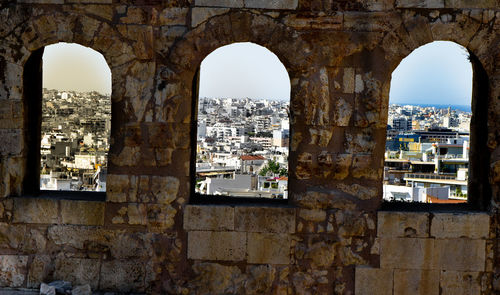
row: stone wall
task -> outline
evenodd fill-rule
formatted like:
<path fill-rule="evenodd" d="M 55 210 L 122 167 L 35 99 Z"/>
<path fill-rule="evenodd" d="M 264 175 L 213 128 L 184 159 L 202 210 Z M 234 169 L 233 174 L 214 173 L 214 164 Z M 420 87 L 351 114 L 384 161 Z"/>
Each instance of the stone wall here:
<path fill-rule="evenodd" d="M 37 288 L 40 283 L 57 279 L 90 284 L 94 290 L 170 294 L 492 294 L 500 292 L 497 233 L 500 178 L 500 71 L 500 4 L 498 0 L 265 0 L 178 0 L 174 1 L 82 0 L 13 0 L 0 3 L 0 163 L 0 287 Z M 288 204 L 194 204 L 190 198 L 190 167 L 193 94 L 196 72 L 203 58 L 216 48 L 235 42 L 255 42 L 274 52 L 287 68 L 291 81 L 292 132 Z M 391 73 L 402 59 L 418 47 L 435 40 L 451 40 L 469 49 L 475 72 L 473 108 L 477 133 L 471 144 L 472 209 L 480 209 L 483 213 L 448 208 L 448 213 L 437 213 L 435 207 L 412 213 L 381 211 L 383 156 Z M 39 197 L 26 194 L 32 174 L 30 155 L 39 152 L 30 144 L 35 132 L 29 123 L 34 81 L 28 78 L 35 70 L 28 61 L 44 46 L 59 42 L 73 42 L 102 52 L 112 71 L 112 130 L 106 199 L 80 200 L 72 194 Z"/>

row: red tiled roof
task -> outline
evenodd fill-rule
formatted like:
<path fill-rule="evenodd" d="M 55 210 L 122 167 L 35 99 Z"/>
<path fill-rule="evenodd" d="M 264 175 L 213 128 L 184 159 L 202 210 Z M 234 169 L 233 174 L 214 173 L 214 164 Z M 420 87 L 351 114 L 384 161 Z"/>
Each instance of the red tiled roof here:
<path fill-rule="evenodd" d="M 262 156 L 258 155 L 243 155 L 239 157 L 241 158 L 240 159 L 245 161 L 252 160 L 264 160 L 266 159 Z"/>
<path fill-rule="evenodd" d="M 288 180 L 288 177 L 284 176 L 280 177 L 276 180 Z"/>

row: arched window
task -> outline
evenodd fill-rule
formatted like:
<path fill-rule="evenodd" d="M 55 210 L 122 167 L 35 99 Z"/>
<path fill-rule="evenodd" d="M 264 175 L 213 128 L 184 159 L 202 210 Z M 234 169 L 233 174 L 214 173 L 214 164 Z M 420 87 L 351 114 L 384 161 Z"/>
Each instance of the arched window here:
<path fill-rule="evenodd" d="M 466 49 L 452 42 L 433 42 L 417 49 L 404 59 L 392 75 L 388 121 L 388 135 L 386 145 L 384 199 L 389 200 L 399 200 L 429 203 L 455 203 L 466 202 L 470 137 L 469 137 L 471 113 L 470 104 L 472 92 L 472 67 L 468 59 L 468 53 Z"/>
<path fill-rule="evenodd" d="M 455 43 L 446 41 L 436 41 L 418 48 L 402 61 L 392 74 L 389 108 L 386 147 L 384 167 L 384 189 L 383 198 L 387 201 L 396 201 L 430 203 L 469 203 L 472 170 L 468 161 L 482 161 L 473 157 L 470 149 L 478 148 L 482 143 L 474 134 L 481 122 L 471 123 L 474 116 L 477 120 L 485 107 L 471 108 L 471 101 L 481 100 L 480 95 L 473 87 L 484 87 L 478 63 L 474 64 L 474 59 L 465 48 Z"/>
<path fill-rule="evenodd" d="M 110 142 L 111 118 L 111 71 L 103 56 L 95 50 L 76 44 L 58 43 L 38 50 L 32 54 L 25 66 L 25 96 L 27 115 L 26 119 L 27 127 L 26 141 L 29 145 L 28 152 L 28 169 L 24 187 L 25 193 L 37 194 L 44 191 L 83 191 L 106 192 L 107 158 Z"/>
<path fill-rule="evenodd" d="M 195 195 L 206 199 L 216 195 L 260 199 L 288 199 L 288 162 L 290 131 L 289 109 L 290 101 L 290 82 L 287 71 L 276 55 L 264 47 L 251 43 L 234 43 L 219 48 L 207 56 L 201 64 L 199 72 L 199 85 L 196 118 L 196 145 L 193 149 L 193 160 L 192 171 L 196 178 L 193 182 Z"/>

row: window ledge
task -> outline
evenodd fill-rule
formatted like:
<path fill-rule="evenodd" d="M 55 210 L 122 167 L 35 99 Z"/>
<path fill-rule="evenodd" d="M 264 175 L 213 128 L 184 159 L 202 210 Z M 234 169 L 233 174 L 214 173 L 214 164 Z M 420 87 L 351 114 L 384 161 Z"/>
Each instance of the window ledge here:
<path fill-rule="evenodd" d="M 47 196 L 39 196 L 35 197 L 29 196 L 16 197 L 12 198 L 13 202 L 12 222 L 26 224 L 68 224 L 75 225 L 98 226 L 104 225 L 105 205 L 104 201 L 99 201 L 94 198 L 93 200 L 83 200 L 74 198 L 69 200 L 66 195 L 59 197 L 49 193 Z"/>
<path fill-rule="evenodd" d="M 465 213 L 474 212 L 487 212 L 479 209 L 471 204 L 467 203 L 453 204 L 434 204 L 430 203 L 408 202 L 389 202 L 385 201 L 381 203 L 379 211 L 410 212 L 461 212 Z"/>
<path fill-rule="evenodd" d="M 42 190 L 37 193 L 31 194 L 25 194 L 21 196 L 15 198 L 40 198 L 44 199 L 65 200 L 72 200 L 89 201 L 102 202 L 106 201 L 106 192 L 77 191 L 58 191 L 46 190 Z"/>
<path fill-rule="evenodd" d="M 237 197 L 230 196 L 212 195 L 207 195 L 195 194 L 191 196 L 189 204 L 196 205 L 216 205 L 239 206 L 246 206 L 269 207 L 281 207 L 292 208 L 293 206 L 289 205 L 289 199 L 277 199 L 259 198 Z"/>
<path fill-rule="evenodd" d="M 208 205 L 197 205 L 191 204 L 186 206 L 184 213 L 184 229 L 188 231 L 226 231 L 249 232 L 280 233 L 295 233 L 295 218 L 296 214 L 295 209 L 289 206 L 284 207 L 270 206 L 247 206 L 217 205 L 212 204 Z"/>

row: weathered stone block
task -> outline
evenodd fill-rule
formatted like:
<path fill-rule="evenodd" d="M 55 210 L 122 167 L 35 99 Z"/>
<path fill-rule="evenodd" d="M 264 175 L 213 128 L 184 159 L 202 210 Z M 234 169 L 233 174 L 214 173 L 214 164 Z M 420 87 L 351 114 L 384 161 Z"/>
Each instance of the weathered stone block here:
<path fill-rule="evenodd" d="M 114 12 L 113 7 L 109 5 L 87 4 L 85 5 L 75 5 L 71 8 L 75 8 L 77 10 L 82 10 L 80 11 L 87 13 L 85 14 L 95 15 L 101 18 L 105 19 L 109 21 L 112 21 Z"/>
<path fill-rule="evenodd" d="M 436 253 L 438 260 L 439 269 L 445 270 L 466 271 L 485 271 L 485 263 L 486 241 L 482 240 L 456 239 L 436 239 L 435 241 Z"/>
<path fill-rule="evenodd" d="M 103 202 L 82 201 L 66 200 L 60 200 L 61 208 L 61 212 L 62 222 L 65 224 L 95 225 L 104 225 L 104 213 L 105 203 Z"/>
<path fill-rule="evenodd" d="M 149 13 L 148 9 L 144 9 L 140 7 L 139 7 L 132 6 L 128 7 L 126 16 L 120 18 L 120 22 L 122 23 L 131 24 L 148 24 L 151 19 L 148 15 Z"/>
<path fill-rule="evenodd" d="M 383 172 L 382 167 L 374 168 L 373 164 L 375 160 L 373 155 L 362 154 L 362 155 L 353 155 L 352 172 L 352 176 L 356 178 L 363 178 L 373 180 L 381 180 Z"/>
<path fill-rule="evenodd" d="M 349 199 L 345 197 L 345 194 L 338 190 L 332 190 L 328 191 L 311 191 L 301 194 L 295 194 L 295 200 L 300 206 L 304 208 L 315 209 L 332 209 L 353 210 L 356 208 L 356 204 Z"/>
<path fill-rule="evenodd" d="M 235 231 L 252 232 L 262 232 L 285 233 L 295 233 L 295 209 L 291 208 L 255 207 L 235 207 Z"/>
<path fill-rule="evenodd" d="M 394 1 L 392 0 L 373 0 L 366 3 L 367 9 L 371 11 L 383 11 L 390 10 L 394 8 Z"/>
<path fill-rule="evenodd" d="M 111 161 L 115 164 L 119 166 L 133 166 L 137 165 L 140 159 L 140 148 L 138 147 L 131 147 L 125 146 L 122 150 L 118 155 L 110 155 L 111 157 Z"/>
<path fill-rule="evenodd" d="M 344 127 L 349 126 L 349 122 L 351 118 L 353 111 L 353 107 L 351 103 L 341 98 L 340 98 L 336 100 L 335 105 L 336 110 L 334 114 L 334 123 L 336 126 L 340 126 Z"/>
<path fill-rule="evenodd" d="M 445 0 L 445 8 L 474 8 L 493 9 L 498 9 L 499 4 L 497 0 Z"/>
<path fill-rule="evenodd" d="M 153 232 L 164 232 L 170 229 L 174 226 L 175 218 L 177 211 L 174 207 L 169 204 L 148 204 L 146 210 L 147 210 L 147 214 L 146 218 L 148 231 Z"/>
<path fill-rule="evenodd" d="M 87 249 L 87 247 L 92 246 L 100 248 L 107 249 L 107 245 L 116 238 L 113 231 L 105 230 L 99 227 L 82 226 L 64 225 L 56 225 L 48 228 L 48 238 L 53 244 L 68 246 L 77 249 Z"/>
<path fill-rule="evenodd" d="M 14 198 L 14 206 L 13 219 L 14 223 L 31 223 L 50 224 L 59 222 L 58 201 L 49 199 L 33 198 Z"/>
<path fill-rule="evenodd" d="M 196 0 L 195 2 L 195 6 L 202 6 L 215 7 L 236 8 L 241 8 L 245 5 L 244 4 L 243 0 Z"/>
<path fill-rule="evenodd" d="M 345 138 L 344 145 L 345 151 L 349 154 L 353 154 L 372 153 L 376 146 L 376 141 L 374 137 L 374 129 L 368 128 L 363 128 L 360 130 L 356 130 L 352 129 L 345 132 Z"/>
<path fill-rule="evenodd" d="M 223 14 L 229 11 L 229 8 L 215 8 L 197 7 L 193 7 L 191 11 L 191 27 L 195 27 L 204 22 L 210 18 L 214 16 Z"/>
<path fill-rule="evenodd" d="M 400 23 L 401 19 L 399 15 L 390 13 L 378 12 L 371 12 L 369 13 L 365 12 L 351 11 L 344 13 L 343 28 L 345 30 L 363 32 L 382 32 L 392 28 L 397 27 Z M 362 78 L 359 73 L 356 78 L 355 87 L 355 92 L 358 93 L 362 92 L 364 89 L 364 84 L 361 78 Z"/>
<path fill-rule="evenodd" d="M 99 288 L 106 290 L 116 290 L 120 292 L 131 292 L 129 291 L 139 292 L 144 289 L 144 284 L 145 270 L 143 261 L 133 260 L 112 260 L 110 261 L 103 261 L 100 273 L 100 279 Z"/>
<path fill-rule="evenodd" d="M 462 237 L 474 239 L 484 239 L 489 237 L 489 230 L 490 216 L 486 213 L 435 213 L 432 222 L 430 232 L 432 237 L 439 238 L 460 238 Z"/>
<path fill-rule="evenodd" d="M 350 94 L 354 93 L 355 85 L 355 69 L 353 68 L 346 68 L 344 69 L 343 80 L 343 89 L 344 93 L 348 93 Z"/>
<path fill-rule="evenodd" d="M 0 250 L 4 250 L 8 249 L 17 250 L 23 242 L 25 234 L 26 229 L 26 225 L 12 225 L 5 223 L 0 223 Z"/>
<path fill-rule="evenodd" d="M 27 269 L 28 256 L 8 255 L 0 255 L 0 287 L 21 287 L 25 279 Z"/>
<path fill-rule="evenodd" d="M 188 233 L 188 255 L 187 253 L 188 259 L 224 260 L 229 261 L 240 261 L 246 259 L 246 233 L 236 232 L 226 232 L 204 231 L 193 231 Z"/>
<path fill-rule="evenodd" d="M 22 135 L 22 131 L 19 129 L 0 129 L 0 138 L 2 138 L 2 143 L 0 146 L 0 155 L 4 156 L 7 155 L 18 155 L 21 153 L 23 145 Z"/>
<path fill-rule="evenodd" d="M 1 128 L 7 131 L 2 131 L 13 137 L 13 138 L 7 140 L 13 140 L 11 141 L 15 144 L 10 146 L 10 148 L 14 147 L 14 149 L 17 149 L 17 146 L 21 147 L 21 140 L 20 135 L 13 134 L 16 130 L 20 130 L 23 126 L 22 115 L 22 106 L 20 101 L 2 99 L 0 102 L 0 124 Z M 2 150 L 6 149 L 9 147 L 2 147 Z M 17 139 L 19 143 L 14 143 Z"/>
<path fill-rule="evenodd" d="M 297 243 L 294 249 L 294 257 L 298 260 L 302 260 L 306 261 L 311 264 L 311 269 L 323 269 L 331 267 L 336 259 L 342 259 L 346 262 L 350 264 L 355 264 L 351 261 L 347 262 L 348 258 L 347 257 L 348 255 L 339 254 L 338 248 L 339 244 L 334 242 L 332 238 L 327 237 L 322 239 L 320 235 L 311 235 L 306 239 Z M 344 247 L 341 251 L 345 250 Z"/>
<path fill-rule="evenodd" d="M 34 228 L 25 227 L 27 228 L 25 237 L 20 249 L 22 251 L 25 253 L 42 253 L 45 251 L 47 242 L 46 235 L 46 227 L 32 227 Z"/>
<path fill-rule="evenodd" d="M 364 83 L 362 77 L 362 75 L 358 74 L 356 74 L 355 77 L 355 93 L 359 93 L 363 92 L 364 88 Z"/>
<path fill-rule="evenodd" d="M 234 207 L 226 206 L 209 206 L 189 205 L 185 207 L 184 216 L 184 230 L 234 230 Z"/>
<path fill-rule="evenodd" d="M 100 263 L 99 259 L 70 258 L 62 256 L 58 256 L 56 260 L 55 267 L 54 278 L 71 282 L 73 286 L 78 285 L 88 284 L 94 289 L 98 288 Z"/>
<path fill-rule="evenodd" d="M 156 202 L 162 204 L 169 204 L 173 202 L 177 196 L 179 189 L 179 179 L 175 177 L 169 177 L 153 176 L 151 180 L 152 185 L 151 187 L 151 191 L 154 197 Z"/>
<path fill-rule="evenodd" d="M 378 191 L 372 186 L 365 186 L 354 183 L 355 184 L 347 184 L 341 183 L 336 186 L 341 190 L 341 191 L 359 199 L 363 200 L 376 199 L 378 196 Z"/>
<path fill-rule="evenodd" d="M 429 214 L 421 212 L 386 212 L 380 211 L 378 214 L 377 237 L 428 237 L 429 229 Z"/>
<path fill-rule="evenodd" d="M 187 15 L 189 11 L 189 9 L 187 8 L 183 8 L 174 7 L 170 8 L 166 8 L 162 10 L 162 11 L 158 13 L 158 25 L 165 25 L 174 26 L 187 25 Z"/>
<path fill-rule="evenodd" d="M 245 7 L 250 8 L 272 9 L 292 9 L 290 10 L 296 9 L 298 4 L 298 0 L 245 0 Z"/>
<path fill-rule="evenodd" d="M 131 184 L 129 175 L 107 174 L 107 191 L 106 193 L 107 201 L 112 202 L 127 202 L 128 192 L 129 188 Z"/>
<path fill-rule="evenodd" d="M 112 4 L 113 0 L 66 0 L 66 3 L 82 3 L 82 4 L 86 3 L 103 4 Z"/>
<path fill-rule="evenodd" d="M 117 213 L 111 220 L 113 224 L 120 224 L 127 223 L 133 225 L 146 225 L 147 221 L 147 215 L 146 204 L 130 203 L 127 205 L 122 207 L 115 213 Z"/>
<path fill-rule="evenodd" d="M 374 294 L 383 295 L 392 295 L 393 287 L 393 269 L 379 269 L 366 267 L 360 266 L 362 267 L 356 267 L 355 274 L 355 287 L 356 295 L 370 295 Z"/>
<path fill-rule="evenodd" d="M 307 221 L 320 222 L 322 222 L 326 220 L 326 212 L 325 210 L 313 209 L 299 209 L 298 212 L 298 216 L 303 219 Z"/>
<path fill-rule="evenodd" d="M 437 253 L 435 250 L 433 239 L 411 238 L 380 238 L 380 264 L 381 268 L 390 269 L 394 268 L 411 269 L 437 269 L 438 261 Z"/>
<path fill-rule="evenodd" d="M 136 233 L 125 233 L 121 231 L 116 231 L 112 232 L 102 231 L 111 241 L 105 241 L 103 238 L 100 243 L 96 242 L 94 247 L 98 250 L 101 248 L 105 251 L 109 248 L 109 252 L 113 258 L 123 259 L 126 258 L 142 257 L 146 257 L 151 254 L 153 250 L 152 247 L 151 236 L 148 234 L 138 232 Z M 103 244 L 102 240 L 104 240 Z"/>
<path fill-rule="evenodd" d="M 417 295 L 421 294 L 430 295 L 439 295 L 439 270 L 410 270 L 394 269 L 394 294 Z"/>
<path fill-rule="evenodd" d="M 481 294 L 481 286 L 480 273 L 476 272 L 463 272 L 451 271 L 445 270 L 447 271 L 441 271 L 440 280 L 441 295 L 462 295 L 477 294 Z"/>
<path fill-rule="evenodd" d="M 287 234 L 265 233 L 248 233 L 248 263 L 269 264 L 289 264 L 290 260 L 290 245 L 291 237 Z"/>
<path fill-rule="evenodd" d="M 445 0 L 396 0 L 396 5 L 395 3 L 396 8 L 444 8 L 445 6 Z"/>
<path fill-rule="evenodd" d="M 236 294 L 239 292 L 246 292 L 245 287 L 240 283 L 244 280 L 245 276 L 242 271 L 238 266 L 230 265 L 223 265 L 211 262 L 201 262 L 195 261 L 193 264 L 193 270 L 196 278 L 192 283 L 194 293 L 205 294 Z"/>
<path fill-rule="evenodd" d="M 53 267 L 53 263 L 51 257 L 48 255 L 36 255 L 30 265 L 28 276 L 27 287 L 30 288 L 40 288 L 40 283 L 44 282 L 49 274 L 51 267 Z"/>
<path fill-rule="evenodd" d="M 21 3 L 25 3 L 42 4 L 64 4 L 64 0 L 19 0 L 16 2 Z"/>
<path fill-rule="evenodd" d="M 328 15 L 328 16 L 312 18 L 308 17 L 304 17 L 296 15 L 289 15 L 284 18 L 284 23 L 288 26 L 293 27 L 297 29 L 307 29 L 330 30 L 340 30 L 342 27 L 343 18 L 343 14 L 338 12 L 334 15 Z"/>

